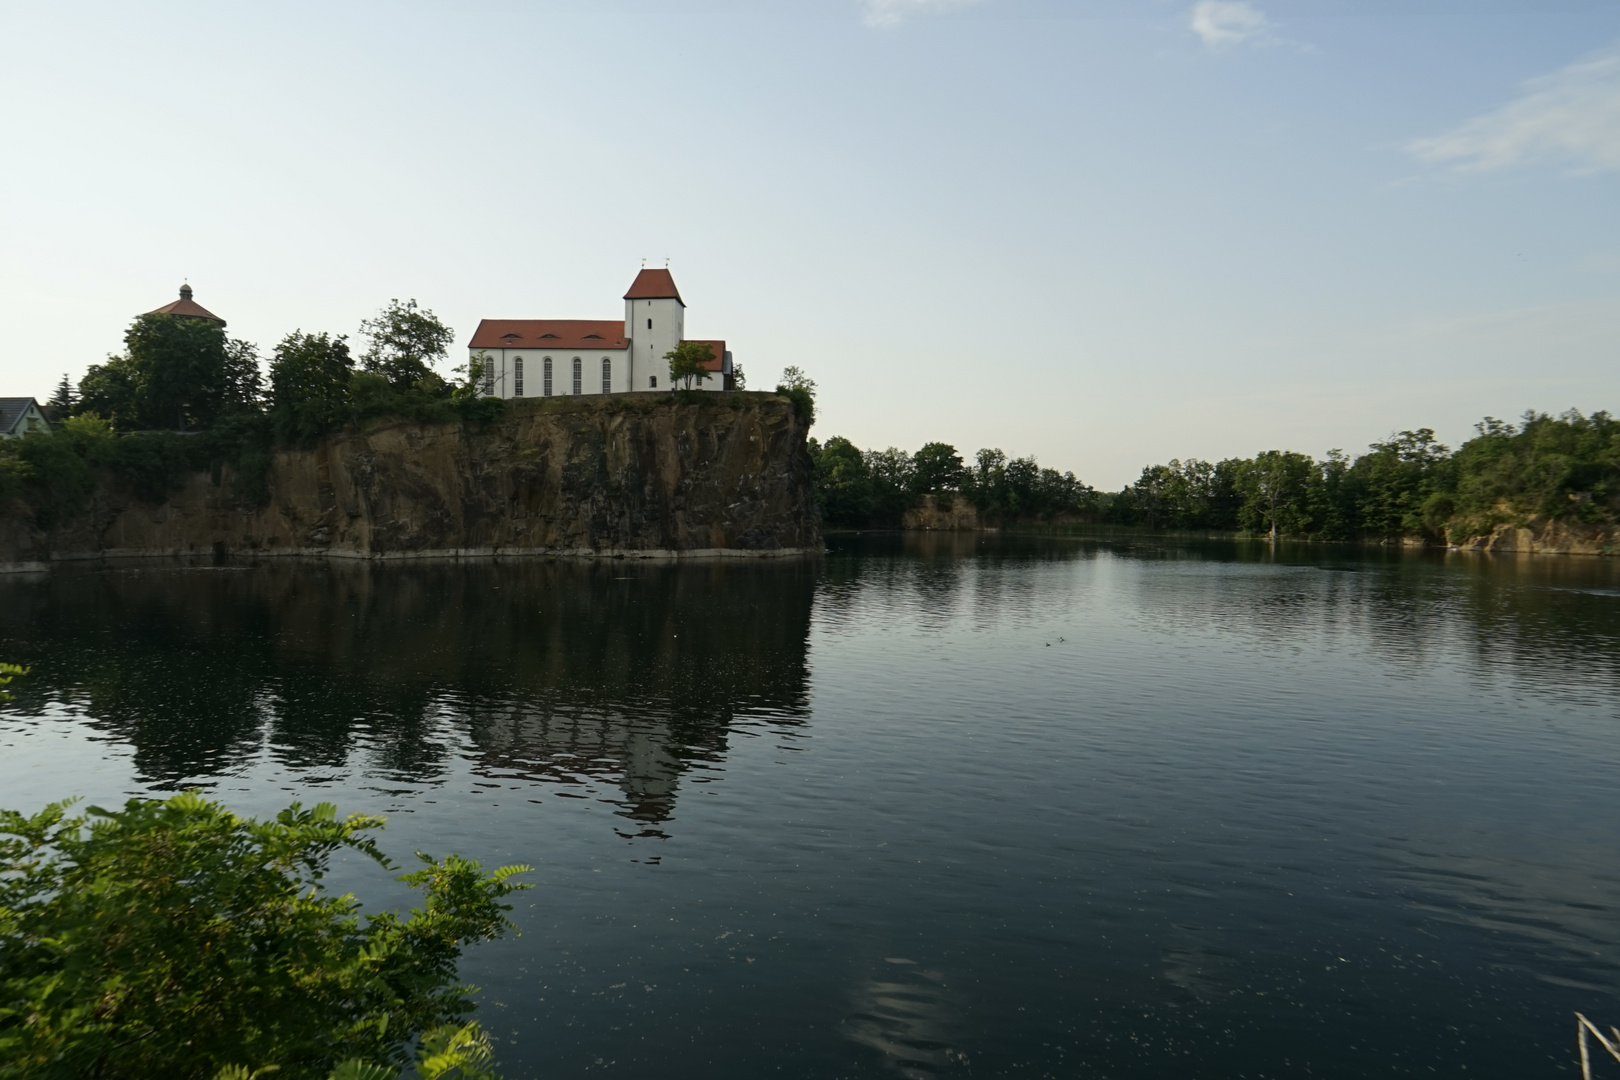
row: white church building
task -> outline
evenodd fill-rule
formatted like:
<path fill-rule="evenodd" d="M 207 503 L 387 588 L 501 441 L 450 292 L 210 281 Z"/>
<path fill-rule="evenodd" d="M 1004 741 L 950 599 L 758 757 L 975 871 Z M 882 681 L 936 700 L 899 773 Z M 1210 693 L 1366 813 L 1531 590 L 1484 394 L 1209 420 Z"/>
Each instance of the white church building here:
<path fill-rule="evenodd" d="M 470 343 L 469 353 L 484 362 L 484 395 L 505 398 L 667 391 L 671 388 L 666 354 L 685 341 L 685 307 L 669 269 L 642 269 L 624 296 L 624 320 L 482 319 Z M 722 340 L 701 340 L 711 347 L 710 377 L 693 383 L 694 388 L 717 391 L 733 388 L 733 359 Z"/>

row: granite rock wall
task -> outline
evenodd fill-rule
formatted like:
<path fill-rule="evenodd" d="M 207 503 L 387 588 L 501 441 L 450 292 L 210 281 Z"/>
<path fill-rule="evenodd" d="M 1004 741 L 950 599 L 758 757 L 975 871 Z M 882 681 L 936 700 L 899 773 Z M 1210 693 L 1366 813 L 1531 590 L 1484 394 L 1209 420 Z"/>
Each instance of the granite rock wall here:
<path fill-rule="evenodd" d="M 48 531 L 37 528 L 22 502 L 0 509 L 0 563 L 19 568 L 64 559 L 135 555 L 310 555 L 389 558 L 437 555 L 542 554 L 599 555 L 781 554 L 822 550 L 804 425 L 787 400 L 771 394 L 741 393 L 663 397 L 558 398 L 520 402 L 482 428 L 393 420 L 330 435 L 311 448 L 278 450 L 270 466 L 268 501 L 244 506 L 229 469 L 194 474 L 162 504 L 147 503 L 106 476 L 85 513 Z"/>

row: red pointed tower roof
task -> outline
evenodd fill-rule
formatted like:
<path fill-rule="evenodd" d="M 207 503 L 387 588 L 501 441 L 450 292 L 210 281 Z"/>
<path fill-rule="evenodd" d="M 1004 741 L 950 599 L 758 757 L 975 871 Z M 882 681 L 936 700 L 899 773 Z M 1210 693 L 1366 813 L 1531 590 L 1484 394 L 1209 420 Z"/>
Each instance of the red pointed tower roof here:
<path fill-rule="evenodd" d="M 180 299 L 144 314 L 163 314 L 181 317 L 199 318 L 216 322 L 223 327 L 227 322 L 193 301 L 193 293 L 189 284 L 182 284 L 179 293 Z"/>
<path fill-rule="evenodd" d="M 667 269 L 659 269 L 643 268 L 634 281 L 625 295 L 624 300 L 674 298 L 684 306 L 674 282 L 671 272 Z"/>

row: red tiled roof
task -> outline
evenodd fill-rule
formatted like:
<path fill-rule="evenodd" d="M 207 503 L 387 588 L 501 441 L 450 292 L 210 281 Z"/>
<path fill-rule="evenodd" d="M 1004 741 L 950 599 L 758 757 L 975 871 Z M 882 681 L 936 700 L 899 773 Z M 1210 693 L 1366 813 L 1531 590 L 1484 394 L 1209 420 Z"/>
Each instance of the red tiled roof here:
<path fill-rule="evenodd" d="M 180 291 L 180 299 L 144 314 L 163 314 L 182 317 L 201 318 L 217 322 L 222 326 L 226 325 L 225 320 L 210 312 L 192 300 L 192 291 L 189 285 L 183 285 Z"/>
<path fill-rule="evenodd" d="M 634 281 L 625 295 L 623 299 L 649 299 L 674 298 L 684 306 L 669 270 L 643 268 Z"/>
<path fill-rule="evenodd" d="M 713 359 L 703 365 L 706 371 L 723 372 L 723 363 L 725 351 L 725 340 L 705 340 L 689 339 L 692 343 L 710 345 L 713 351 Z"/>
<path fill-rule="evenodd" d="M 471 349 L 491 349 L 506 348 L 570 350 L 589 349 L 623 350 L 628 347 L 623 320 L 576 320 L 486 319 L 481 321 L 469 344 Z"/>

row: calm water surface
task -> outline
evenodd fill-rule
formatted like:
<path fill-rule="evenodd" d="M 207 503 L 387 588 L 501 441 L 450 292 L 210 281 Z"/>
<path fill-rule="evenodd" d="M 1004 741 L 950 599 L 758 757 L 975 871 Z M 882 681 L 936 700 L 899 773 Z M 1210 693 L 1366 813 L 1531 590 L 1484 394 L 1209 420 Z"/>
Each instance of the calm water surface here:
<path fill-rule="evenodd" d="M 466 963 L 510 1079 L 612 1073 L 699 1077 L 1556 1075 L 1573 1071 L 1572 1010 L 1620 1024 L 1620 566 L 1600 559 L 1485 560 L 1479 557 L 955 537 L 841 539 L 823 560 L 687 565 L 542 562 L 409 565 L 119 566 L 0 580 L 0 657 L 34 665 L 17 701 L 0 713 L 0 805 L 29 809 L 73 793 L 101 802 L 198 786 L 251 814 L 319 800 L 390 817 L 383 847 L 401 857 L 419 849 L 537 867 L 515 913 L 524 936 L 473 949 Z M 339 884 L 384 905 L 404 898 L 384 875 L 351 864 Z"/>

